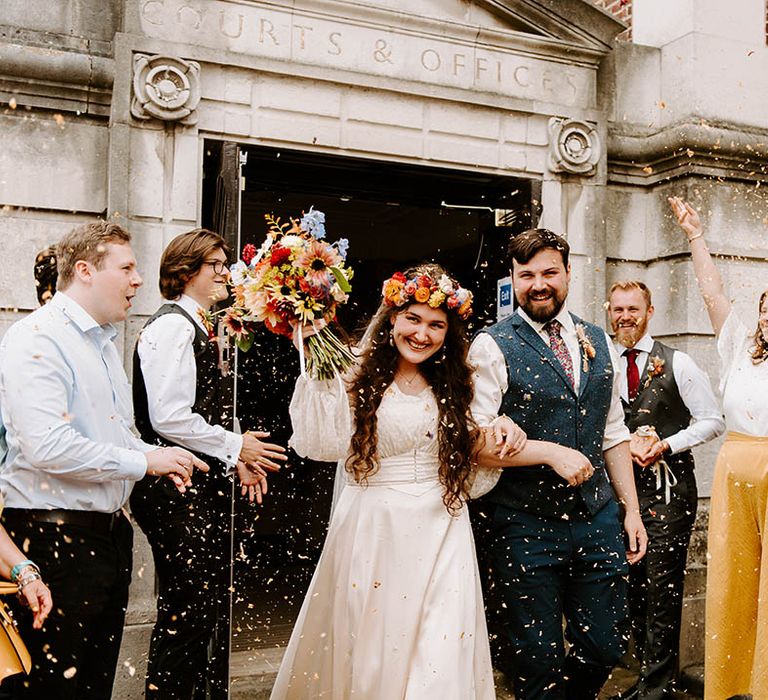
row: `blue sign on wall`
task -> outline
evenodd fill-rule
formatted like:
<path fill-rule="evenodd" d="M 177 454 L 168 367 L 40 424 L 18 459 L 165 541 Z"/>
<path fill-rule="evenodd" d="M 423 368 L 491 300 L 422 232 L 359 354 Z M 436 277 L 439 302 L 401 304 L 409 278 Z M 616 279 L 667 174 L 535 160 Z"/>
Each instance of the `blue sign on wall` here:
<path fill-rule="evenodd" d="M 500 320 L 514 312 L 513 311 L 512 282 L 510 276 L 497 280 L 497 320 Z"/>

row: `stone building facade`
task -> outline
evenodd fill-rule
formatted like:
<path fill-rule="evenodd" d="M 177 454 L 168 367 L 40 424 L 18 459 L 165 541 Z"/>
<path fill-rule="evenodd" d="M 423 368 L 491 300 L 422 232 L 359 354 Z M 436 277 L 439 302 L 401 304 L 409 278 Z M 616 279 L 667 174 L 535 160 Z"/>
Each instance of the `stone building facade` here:
<path fill-rule="evenodd" d="M 132 231 L 145 284 L 121 335 L 127 367 L 137 329 L 159 303 L 156 281 L 161 250 L 177 234 L 199 225 L 221 225 L 235 246 L 243 242 L 260 206 L 276 207 L 314 195 L 344 217 L 341 202 L 361 201 L 350 223 L 375 210 L 377 220 L 399 222 L 412 245 L 393 254 L 377 230 L 356 240 L 372 271 L 380 261 L 451 254 L 458 265 L 472 245 L 484 246 L 489 289 L 494 289 L 502 248 L 492 240 L 514 219 L 565 232 L 573 249 L 572 309 L 602 325 L 605 290 L 615 279 L 641 275 L 655 294 L 654 333 L 686 350 L 718 376 L 711 330 L 697 292 L 685 243 L 667 213 L 666 196 L 683 195 L 702 210 L 713 252 L 723 258 L 725 277 L 739 310 L 751 320 L 768 271 L 768 202 L 765 194 L 768 118 L 764 105 L 768 67 L 764 0 L 633 1 L 631 42 L 615 40 L 627 27 L 587 0 L 296 0 L 289 3 L 272 0 L 14 0 L 0 4 L 0 231 L 6 252 L 0 274 L 0 328 L 36 306 L 31 264 L 35 253 L 78 223 L 100 217 L 114 218 Z M 137 546 L 132 603 L 115 697 L 140 697 L 142 660 L 153 609 L 152 565 L 147 546 Z M 683 664 L 701 661 L 701 573 L 692 577 Z M 704 523 L 715 445 L 698 454 Z M 691 566 L 700 572 L 705 562 L 700 527 Z M 471 230 L 465 247 L 458 213 L 461 209 Z M 245 182 L 241 205 L 238 185 L 241 166 Z M 409 217 L 395 217 L 396 206 L 407 207 Z M 442 238 L 433 231 L 439 221 L 446 224 Z"/>

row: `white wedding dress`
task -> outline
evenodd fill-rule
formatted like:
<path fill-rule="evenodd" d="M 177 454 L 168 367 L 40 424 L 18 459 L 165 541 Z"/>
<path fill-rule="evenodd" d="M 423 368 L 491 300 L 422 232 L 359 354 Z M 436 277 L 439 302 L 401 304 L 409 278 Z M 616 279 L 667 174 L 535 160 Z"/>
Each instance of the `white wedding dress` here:
<path fill-rule="evenodd" d="M 346 476 L 334 507 L 325 545 L 285 653 L 270 699 L 305 700 L 319 698 L 331 700 L 491 700 L 495 697 L 482 595 L 467 506 L 451 517 L 442 501 L 443 487 L 438 480 L 437 404 L 429 388 L 417 396 L 404 395 L 394 384 L 385 391 L 377 416 L 380 469 L 363 488 Z M 290 443 L 299 454 L 324 461 L 345 459 L 351 427 L 347 397 L 340 382 L 320 382 L 299 378 L 291 407 L 294 434 Z"/>

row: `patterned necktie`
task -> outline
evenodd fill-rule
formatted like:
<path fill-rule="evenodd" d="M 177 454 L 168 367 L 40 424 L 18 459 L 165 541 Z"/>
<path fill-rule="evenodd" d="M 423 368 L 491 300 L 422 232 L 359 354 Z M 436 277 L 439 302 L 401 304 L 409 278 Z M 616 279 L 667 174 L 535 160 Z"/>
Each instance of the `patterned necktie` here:
<path fill-rule="evenodd" d="M 628 349 L 624 351 L 627 362 L 627 375 L 628 397 L 630 401 L 634 400 L 639 390 L 640 381 L 638 368 L 636 363 L 636 359 L 639 354 L 639 351 L 635 349 Z"/>
<path fill-rule="evenodd" d="M 552 319 L 542 327 L 548 332 L 550 347 L 560 363 L 572 386 L 575 386 L 573 365 L 570 353 L 561 335 L 561 324 L 557 319 Z"/>

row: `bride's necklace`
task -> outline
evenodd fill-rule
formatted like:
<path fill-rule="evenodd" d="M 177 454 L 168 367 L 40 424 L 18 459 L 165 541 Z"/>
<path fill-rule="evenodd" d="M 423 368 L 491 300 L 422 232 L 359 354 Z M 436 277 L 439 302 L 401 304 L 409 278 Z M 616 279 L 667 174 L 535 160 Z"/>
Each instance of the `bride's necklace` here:
<path fill-rule="evenodd" d="M 409 388 L 417 378 L 421 376 L 419 370 L 416 370 L 413 375 L 409 378 L 406 377 L 404 373 L 399 370 L 395 371 L 395 377 L 400 377 Z"/>

